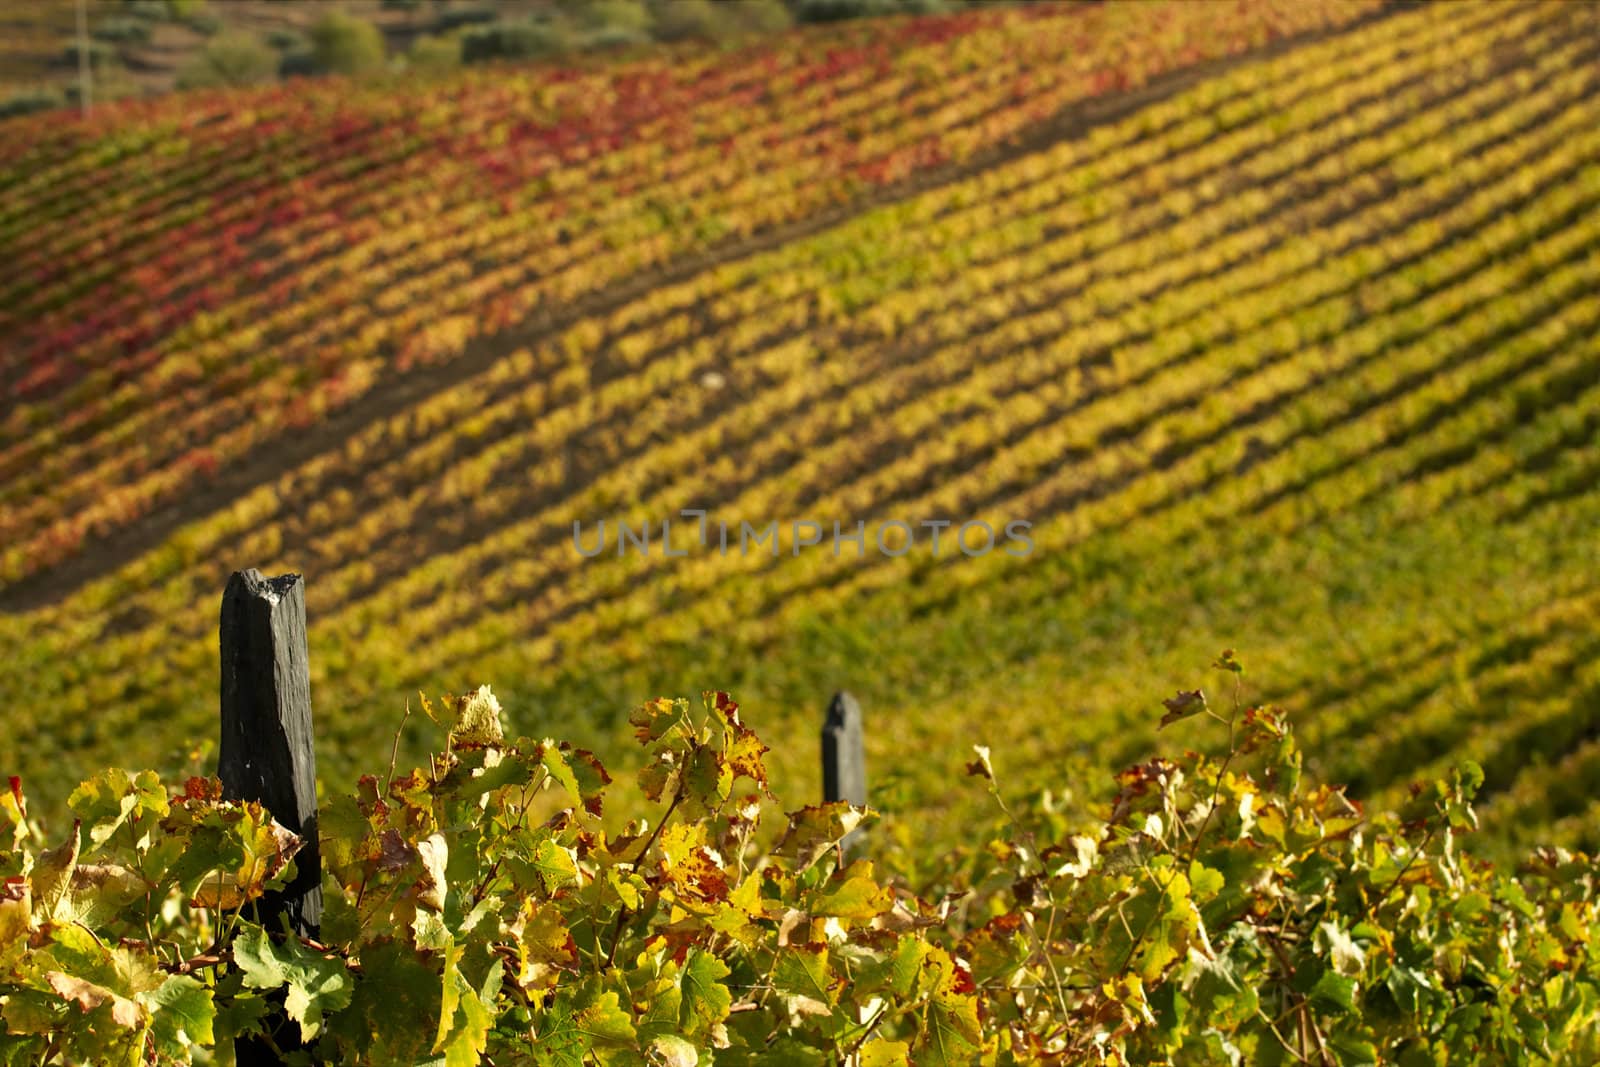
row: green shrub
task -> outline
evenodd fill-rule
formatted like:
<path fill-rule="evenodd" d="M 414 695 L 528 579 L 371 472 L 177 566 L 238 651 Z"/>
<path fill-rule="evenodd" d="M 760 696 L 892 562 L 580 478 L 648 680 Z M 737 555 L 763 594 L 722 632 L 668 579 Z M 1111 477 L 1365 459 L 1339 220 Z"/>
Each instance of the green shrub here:
<path fill-rule="evenodd" d="M 134 18 L 110 18 L 91 25 L 91 36 L 96 39 L 117 44 L 146 44 L 151 38 L 151 29 L 148 23 Z"/>
<path fill-rule="evenodd" d="M 103 41 L 89 40 L 86 50 L 91 68 L 96 69 L 116 59 L 116 51 L 114 47 Z M 75 70 L 80 58 L 79 43 L 75 40 L 63 47 L 61 55 L 64 62 L 70 63 Z"/>
<path fill-rule="evenodd" d="M 410 12 L 418 10 L 422 6 L 423 0 L 382 0 L 380 5 L 383 9 Z"/>
<path fill-rule="evenodd" d="M 37 87 L 14 92 L 0 103 L 0 119 L 63 107 L 66 103 L 66 99 L 60 91 L 51 88 Z"/>
<path fill-rule="evenodd" d="M 222 31 L 224 27 L 224 23 L 221 17 L 209 10 L 201 10 L 183 19 L 185 25 L 196 32 L 208 37 L 214 36 Z"/>
<path fill-rule="evenodd" d="M 206 6 L 207 0 L 166 0 L 168 10 L 173 18 L 181 20 L 186 20 L 202 12 Z"/>
<path fill-rule="evenodd" d="M 659 0 L 655 10 L 655 35 L 663 41 L 675 41 L 687 39 L 713 39 L 721 36 L 728 30 L 729 20 L 710 0 Z"/>
<path fill-rule="evenodd" d="M 798 0 L 794 5 L 795 18 L 801 22 L 831 22 L 899 13 L 904 10 L 899 0 Z"/>
<path fill-rule="evenodd" d="M 461 59 L 468 63 L 499 59 L 532 59 L 570 51 L 576 43 L 572 31 L 564 21 L 528 19 L 473 27 L 463 32 L 461 39 Z"/>
<path fill-rule="evenodd" d="M 200 53 L 180 70 L 176 79 L 179 89 L 211 88 L 254 84 L 272 80 L 278 72 L 280 59 L 276 50 L 245 31 L 227 31 L 211 39 Z"/>
<path fill-rule="evenodd" d="M 735 6 L 733 17 L 736 25 L 742 29 L 763 33 L 776 32 L 789 28 L 794 21 L 789 9 L 779 0 L 748 0 Z"/>
<path fill-rule="evenodd" d="M 472 8 L 452 8 L 439 12 L 433 23 L 433 32 L 442 34 L 465 27 L 497 22 L 498 14 L 491 8 L 476 7 Z"/>
<path fill-rule="evenodd" d="M 308 50 L 308 43 L 304 35 L 296 31 L 284 28 L 273 28 L 266 33 L 264 38 L 267 44 L 281 53 L 300 50 Z"/>
<path fill-rule="evenodd" d="M 90 86 L 90 99 L 96 104 L 140 95 L 142 90 L 116 56 L 112 55 L 103 62 L 96 64 Z M 83 100 L 81 83 L 76 77 L 61 86 L 61 93 L 66 104 L 74 108 L 81 106 Z"/>
<path fill-rule="evenodd" d="M 318 69 L 325 73 L 360 74 L 380 69 L 385 65 L 386 47 L 382 33 L 369 22 L 336 11 L 326 14 L 314 24 L 310 31 L 311 51 Z"/>
<path fill-rule="evenodd" d="M 657 0 L 654 6 L 655 37 L 667 41 L 686 39 L 717 39 L 735 34 L 751 32 L 759 33 L 776 32 L 790 27 L 794 21 L 787 7 L 779 0 L 745 0 L 739 3 L 719 3 L 714 0 Z"/>
<path fill-rule="evenodd" d="M 443 71 L 459 67 L 462 61 L 462 44 L 459 38 L 422 35 L 414 41 L 407 55 L 408 65 L 413 69 L 429 71 Z"/>
<path fill-rule="evenodd" d="M 314 76 L 323 73 L 313 53 L 307 48 L 295 48 L 283 53 L 278 66 L 279 78 L 305 77 Z"/>
<path fill-rule="evenodd" d="M 649 42 L 652 38 L 646 33 L 624 27 L 610 26 L 592 30 L 582 38 L 583 48 L 599 50 L 626 47 Z"/>
<path fill-rule="evenodd" d="M 645 5 L 634 0 L 596 0 L 581 10 L 583 21 L 590 30 L 613 29 L 630 32 L 642 38 L 649 36 L 655 18 Z"/>
<path fill-rule="evenodd" d="M 172 13 L 171 9 L 165 0 L 124 0 L 123 9 L 129 16 L 151 22 L 168 20 Z"/>

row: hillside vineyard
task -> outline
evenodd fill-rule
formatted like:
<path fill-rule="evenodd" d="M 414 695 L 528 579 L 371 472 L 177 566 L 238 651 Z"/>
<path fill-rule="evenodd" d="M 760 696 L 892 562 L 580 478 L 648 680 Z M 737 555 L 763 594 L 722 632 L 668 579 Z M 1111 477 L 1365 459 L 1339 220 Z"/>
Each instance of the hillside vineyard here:
<path fill-rule="evenodd" d="M 159 765 L 215 731 L 215 593 L 238 566 L 304 573 L 323 766 L 341 775 L 394 727 L 395 694 L 493 681 L 506 703 L 609 755 L 637 695 L 714 684 L 769 712 L 774 783 L 808 783 L 810 739 L 827 686 L 848 683 L 871 710 L 879 753 L 964 753 L 974 738 L 1027 751 L 1039 774 L 1079 756 L 1126 758 L 1149 745 L 1149 678 L 1186 678 L 1194 650 L 1238 645 L 1302 724 L 1317 770 L 1382 800 L 1470 754 L 1485 767 L 1485 838 L 1600 845 L 1588 782 L 1600 767 L 1594 539 L 1600 454 L 1600 6 L 1577 3 L 1280 3 L 1051 6 L 855 24 L 732 57 L 467 76 L 401 93 L 308 85 L 123 106 L 85 123 L 29 117 L 0 136 L 0 388 L 0 648 L 1 757 L 59 752 L 64 783 L 114 760 Z M 690 553 L 677 559 L 573 551 L 574 523 L 675 521 L 684 508 L 730 522 L 1031 521 L 1031 554 Z M 942 756 L 900 769 L 914 810 L 950 826 Z"/>

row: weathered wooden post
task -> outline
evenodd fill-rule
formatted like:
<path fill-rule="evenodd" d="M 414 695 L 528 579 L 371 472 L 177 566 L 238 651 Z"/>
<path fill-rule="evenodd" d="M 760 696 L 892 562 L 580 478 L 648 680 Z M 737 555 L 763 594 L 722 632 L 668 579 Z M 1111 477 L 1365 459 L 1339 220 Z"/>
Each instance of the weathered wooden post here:
<path fill-rule="evenodd" d="M 828 708 L 822 731 L 822 764 L 824 800 L 829 802 L 843 800 L 857 806 L 866 806 L 867 800 L 862 714 L 859 704 L 848 692 L 840 691 L 833 698 Z M 856 830 L 844 839 L 843 846 L 846 852 L 860 845 L 862 831 Z"/>
<path fill-rule="evenodd" d="M 277 932 L 285 915 L 294 934 L 314 938 L 319 935 L 322 902 L 304 593 L 300 574 L 266 578 L 252 569 L 232 574 L 223 595 L 220 620 L 221 730 L 218 770 L 226 799 L 261 802 L 276 820 L 305 841 L 295 856 L 296 875 L 281 891 L 267 892 L 255 906 L 254 917 L 270 932 Z M 301 1048 L 298 1026 L 278 1011 L 265 1021 L 279 1049 Z M 241 1039 L 235 1046 L 240 1067 L 280 1062 L 265 1042 Z"/>

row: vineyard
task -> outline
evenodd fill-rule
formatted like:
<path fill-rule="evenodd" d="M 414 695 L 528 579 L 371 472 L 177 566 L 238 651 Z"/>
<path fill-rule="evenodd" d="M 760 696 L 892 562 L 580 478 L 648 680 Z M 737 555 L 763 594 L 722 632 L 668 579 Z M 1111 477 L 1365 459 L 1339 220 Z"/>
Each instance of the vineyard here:
<path fill-rule="evenodd" d="M 1600 765 L 1595 523 L 1600 507 L 1600 7 L 1557 3 L 1271 3 L 1046 5 L 808 29 L 728 55 L 473 73 L 411 91 L 316 83 L 120 104 L 80 119 L 33 116 L 0 127 L 0 653 L 1 765 L 53 769 L 28 785 L 35 812 L 61 813 L 69 787 L 109 762 L 178 768 L 215 732 L 216 591 L 237 567 L 305 573 L 321 759 L 330 782 L 366 767 L 398 723 L 395 694 L 493 681 L 522 731 L 560 734 L 621 760 L 622 710 L 650 694 L 717 685 L 764 712 L 775 789 L 815 796 L 809 743 L 828 691 L 848 684 L 871 715 L 875 790 L 921 833 L 947 836 L 964 804 L 943 783 L 977 742 L 1029 754 L 1021 784 L 1140 758 L 1152 745 L 1151 679 L 1185 681 L 1216 647 L 1242 646 L 1309 739 L 1311 770 L 1386 804 L 1469 756 L 1483 764 L 1480 848 L 1600 845 L 1591 782 Z M 1031 555 L 837 552 L 594 556 L 574 551 L 573 523 L 675 521 L 683 508 L 733 522 L 1030 521 Z"/>

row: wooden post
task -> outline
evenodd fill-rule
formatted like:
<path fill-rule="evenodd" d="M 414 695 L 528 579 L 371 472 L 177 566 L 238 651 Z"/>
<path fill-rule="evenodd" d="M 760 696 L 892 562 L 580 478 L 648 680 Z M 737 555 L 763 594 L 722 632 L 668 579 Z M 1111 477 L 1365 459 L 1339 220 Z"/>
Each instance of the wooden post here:
<path fill-rule="evenodd" d="M 841 691 L 836 693 L 828 708 L 822 731 L 822 764 L 824 800 L 829 802 L 844 800 L 856 806 L 866 806 L 867 800 L 862 714 L 859 704 L 848 692 Z M 844 839 L 845 851 L 859 846 L 862 831 L 856 830 Z"/>
<path fill-rule="evenodd" d="M 254 918 L 271 933 L 279 931 L 285 915 L 294 934 L 315 939 L 319 934 L 322 902 L 304 594 L 301 576 L 293 574 L 266 578 L 253 569 L 232 574 L 222 598 L 220 629 L 221 679 L 221 737 L 218 772 L 226 799 L 260 802 L 279 823 L 305 840 L 294 859 L 297 875 L 280 891 L 267 892 L 254 907 Z M 301 1048 L 298 1026 L 283 1015 L 280 1008 L 264 1020 L 279 1049 Z M 245 1066 L 280 1062 L 265 1042 L 242 1039 L 235 1043 L 237 1063 Z"/>

